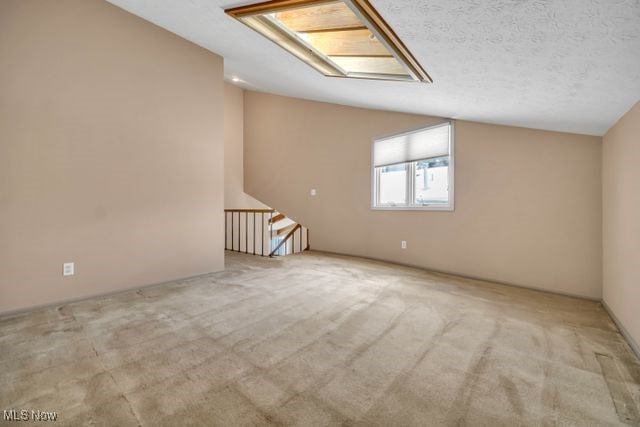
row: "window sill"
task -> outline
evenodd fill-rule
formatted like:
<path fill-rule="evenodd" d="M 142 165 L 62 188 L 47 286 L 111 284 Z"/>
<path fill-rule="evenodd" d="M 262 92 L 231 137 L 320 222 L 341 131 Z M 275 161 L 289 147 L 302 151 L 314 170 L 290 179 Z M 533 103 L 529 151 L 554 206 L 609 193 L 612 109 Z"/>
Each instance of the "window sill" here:
<path fill-rule="evenodd" d="M 443 211 L 454 212 L 454 205 L 428 205 L 426 206 L 372 206 L 370 210 L 393 211 Z"/>

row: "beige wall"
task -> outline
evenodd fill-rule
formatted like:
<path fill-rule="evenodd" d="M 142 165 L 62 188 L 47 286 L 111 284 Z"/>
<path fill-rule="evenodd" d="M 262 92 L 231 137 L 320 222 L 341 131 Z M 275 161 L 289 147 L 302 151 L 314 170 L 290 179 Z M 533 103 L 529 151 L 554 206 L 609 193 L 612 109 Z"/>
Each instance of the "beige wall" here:
<path fill-rule="evenodd" d="M 2 0 L 0 8 L 0 312 L 8 311 L 215 271 L 223 268 L 223 64 L 222 59 L 172 34 L 99 0 Z M 70 260 L 76 262 L 76 276 L 62 278 L 62 263 Z"/>
<path fill-rule="evenodd" d="M 634 342 L 636 351 L 640 351 L 640 166 L 640 103 L 638 103 L 604 136 L 603 149 L 603 264 L 604 270 L 603 299 Z"/>
<path fill-rule="evenodd" d="M 268 207 L 244 192 L 243 159 L 243 90 L 240 88 L 229 83 L 225 83 L 224 88 L 225 101 L 224 118 L 224 153 L 225 167 L 224 171 L 225 195 L 225 208 L 230 209 L 265 209 Z"/>
<path fill-rule="evenodd" d="M 371 141 L 373 137 L 432 123 L 440 119 L 413 115 L 361 109 L 245 91 L 245 188 L 247 192 L 310 228 L 312 249 L 372 257 L 444 271 L 558 292 L 594 298 L 601 297 L 601 138 L 458 121 L 455 128 L 456 140 L 455 212 L 395 211 L 374 211 L 370 209 L 371 179 Z M 408 250 L 400 249 L 400 240 L 408 240 Z M 309 188 L 317 188 L 318 196 L 309 197 Z"/>

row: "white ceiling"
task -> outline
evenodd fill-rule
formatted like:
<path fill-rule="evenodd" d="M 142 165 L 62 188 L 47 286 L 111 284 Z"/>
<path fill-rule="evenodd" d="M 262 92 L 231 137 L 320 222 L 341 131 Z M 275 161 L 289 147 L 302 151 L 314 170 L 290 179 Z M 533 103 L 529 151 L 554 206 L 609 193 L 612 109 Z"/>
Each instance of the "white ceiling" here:
<path fill-rule="evenodd" d="M 640 99 L 640 0 L 370 0 L 422 64 L 434 80 L 434 84 L 354 80 L 324 77 L 271 42 L 224 14 L 223 8 L 239 5 L 236 1 L 214 0 L 107 0 L 118 6 L 179 35 L 225 58 L 225 76 L 239 76 L 245 88 L 303 98 L 349 105 L 543 129 L 601 135 Z"/>

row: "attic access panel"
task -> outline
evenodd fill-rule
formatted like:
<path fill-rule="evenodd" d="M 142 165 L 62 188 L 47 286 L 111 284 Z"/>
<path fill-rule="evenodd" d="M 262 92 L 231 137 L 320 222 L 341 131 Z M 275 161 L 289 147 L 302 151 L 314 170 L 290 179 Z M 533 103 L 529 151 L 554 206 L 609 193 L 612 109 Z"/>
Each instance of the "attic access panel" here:
<path fill-rule="evenodd" d="M 370 4 L 367 0 L 276 0 L 224 10 L 225 12 L 274 42 L 326 76 L 386 80 L 432 82 L 430 77 L 397 36 Z"/>

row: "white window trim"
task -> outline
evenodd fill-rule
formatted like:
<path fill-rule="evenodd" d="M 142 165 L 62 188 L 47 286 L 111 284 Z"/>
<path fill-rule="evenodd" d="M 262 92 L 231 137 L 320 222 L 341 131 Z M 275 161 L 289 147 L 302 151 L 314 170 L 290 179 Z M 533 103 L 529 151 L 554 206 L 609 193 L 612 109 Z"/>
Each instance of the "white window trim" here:
<path fill-rule="evenodd" d="M 455 209 L 455 150 L 455 129 L 454 120 L 446 120 L 430 125 L 421 127 L 397 134 L 386 135 L 373 138 L 371 144 L 371 210 L 416 211 L 448 211 L 453 212 Z M 374 165 L 374 145 L 376 140 L 418 132 L 441 126 L 447 122 L 450 126 L 449 157 L 449 174 L 448 178 L 449 192 L 449 202 L 445 204 L 419 205 L 380 206 L 376 205 L 378 188 L 377 187 L 378 180 L 376 176 L 376 169 Z M 407 195 L 408 200 L 413 200 L 413 189 L 411 185 L 412 180 L 407 178 Z M 414 166 L 414 162 L 409 162 L 410 170 L 407 172 L 415 175 Z"/>

